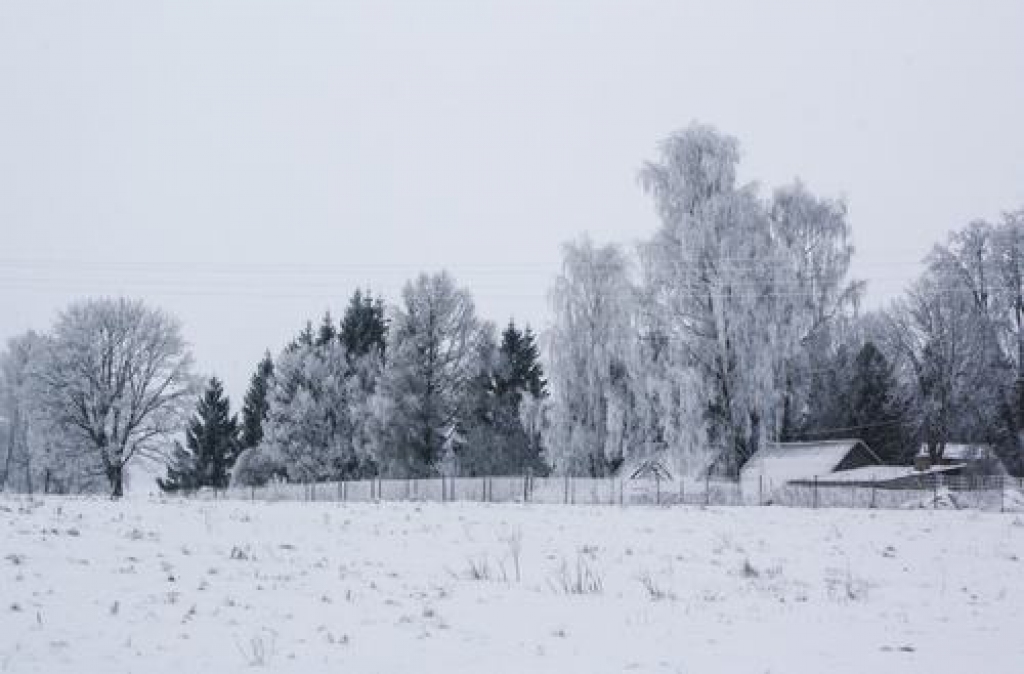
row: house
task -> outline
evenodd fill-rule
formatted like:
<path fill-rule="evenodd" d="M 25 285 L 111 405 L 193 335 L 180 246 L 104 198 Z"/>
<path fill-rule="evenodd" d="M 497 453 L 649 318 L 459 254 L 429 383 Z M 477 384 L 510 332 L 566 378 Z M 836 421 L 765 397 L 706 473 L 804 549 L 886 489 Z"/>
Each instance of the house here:
<path fill-rule="evenodd" d="M 804 442 L 770 443 L 751 457 L 740 471 L 740 482 L 744 491 L 777 488 L 791 482 L 821 479 L 839 472 L 881 465 L 883 461 L 860 439 L 841 439 Z"/>
<path fill-rule="evenodd" d="M 1006 474 L 1006 468 L 992 446 L 984 443 L 946 443 L 939 458 L 933 463 L 927 445 L 922 445 L 914 460 L 914 466 L 919 470 L 927 470 L 934 467 L 945 466 L 957 466 L 962 468 L 965 473 L 972 474 Z"/>

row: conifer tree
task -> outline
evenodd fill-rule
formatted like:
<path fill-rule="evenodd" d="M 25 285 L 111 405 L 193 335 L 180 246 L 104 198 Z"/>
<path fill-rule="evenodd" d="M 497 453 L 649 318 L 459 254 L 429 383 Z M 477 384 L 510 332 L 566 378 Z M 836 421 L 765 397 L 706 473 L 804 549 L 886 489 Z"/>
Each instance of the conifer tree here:
<path fill-rule="evenodd" d="M 199 401 L 186 431 L 187 458 L 183 453 L 176 452 L 168 471 L 168 479 L 159 484 L 166 491 L 204 487 L 225 488 L 229 482 L 229 472 L 236 458 L 239 449 L 237 416 L 230 413 L 230 401 L 224 394 L 222 383 L 213 376 Z"/>
<path fill-rule="evenodd" d="M 807 440 L 839 439 L 856 437 L 862 440 L 887 464 L 907 463 L 913 450 L 913 442 L 909 432 L 906 406 L 900 396 L 893 369 L 884 355 L 872 341 L 866 341 L 855 353 L 845 345 L 840 347 L 822 370 L 815 375 L 809 387 L 808 410 L 802 437 Z"/>
<path fill-rule="evenodd" d="M 385 350 L 387 327 L 384 314 L 384 305 L 383 300 L 357 289 L 352 296 L 342 321 L 339 337 L 351 360 L 357 359 L 376 349 L 382 360 Z"/>
<path fill-rule="evenodd" d="M 158 478 L 157 483 L 162 491 L 170 493 L 180 491 L 190 492 L 199 487 L 196 481 L 196 473 L 195 458 L 193 454 L 176 441 L 167 466 L 167 474 L 165 478 Z"/>
<path fill-rule="evenodd" d="M 897 385 L 892 369 L 884 355 L 870 340 L 862 346 L 853 364 L 853 371 L 849 389 L 849 415 L 846 427 L 855 430 L 847 431 L 847 435 L 853 435 L 864 440 L 885 463 L 902 463 L 910 458 L 907 453 L 914 451 L 906 432 L 905 409 L 897 394 Z"/>
<path fill-rule="evenodd" d="M 311 321 L 308 321 L 303 329 L 292 341 L 285 349 L 286 352 L 293 352 L 303 347 L 312 346 L 316 340 L 316 335 L 314 332 Z"/>
<path fill-rule="evenodd" d="M 467 420 L 464 425 L 466 440 L 458 458 L 461 472 L 468 475 L 491 475 L 537 473 L 543 474 L 548 470 L 541 454 L 541 443 L 526 430 L 521 418 L 520 409 L 527 395 L 538 399 L 546 396 L 546 386 L 534 335 L 528 328 L 521 330 L 511 320 L 503 332 L 500 346 L 494 349 L 496 355 L 490 358 L 485 350 L 478 359 L 481 369 L 470 383 L 468 389 L 470 401 Z"/>
<path fill-rule="evenodd" d="M 520 331 L 511 319 L 502 336 L 502 340 L 499 351 L 501 361 L 496 379 L 496 392 L 500 395 L 511 393 L 518 403 L 523 393 L 528 393 L 536 398 L 544 398 L 547 393 L 547 385 L 539 358 L 539 352 L 534 335 L 529 326 Z"/>
<path fill-rule="evenodd" d="M 333 341 L 338 335 L 337 329 L 334 325 L 333 319 L 328 309 L 322 319 L 320 327 L 317 333 L 315 344 L 317 347 L 323 346 Z"/>
<path fill-rule="evenodd" d="M 268 404 L 267 397 L 269 381 L 273 374 L 274 366 L 273 360 L 268 350 L 250 379 L 250 383 L 243 402 L 240 444 L 242 448 L 256 447 L 263 438 L 263 423 L 267 417 Z"/>

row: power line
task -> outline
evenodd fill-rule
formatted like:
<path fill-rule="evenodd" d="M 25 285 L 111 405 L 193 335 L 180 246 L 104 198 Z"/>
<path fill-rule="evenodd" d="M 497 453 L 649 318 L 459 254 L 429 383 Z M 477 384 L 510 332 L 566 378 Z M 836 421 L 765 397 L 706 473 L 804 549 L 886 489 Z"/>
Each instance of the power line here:
<path fill-rule="evenodd" d="M 836 432 L 841 432 L 899 425 L 914 425 L 913 421 L 893 420 L 889 421 L 843 427 L 836 427 L 821 429 L 816 431 L 806 432 L 803 435 L 813 436 L 824 435 Z"/>

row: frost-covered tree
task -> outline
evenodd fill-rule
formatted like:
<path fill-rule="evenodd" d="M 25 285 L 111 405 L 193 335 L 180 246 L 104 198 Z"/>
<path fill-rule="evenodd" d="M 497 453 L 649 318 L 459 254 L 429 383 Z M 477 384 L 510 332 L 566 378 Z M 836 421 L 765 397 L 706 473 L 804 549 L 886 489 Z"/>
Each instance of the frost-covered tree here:
<path fill-rule="evenodd" d="M 288 472 L 284 458 L 273 448 L 262 443 L 256 446 L 245 449 L 239 455 L 232 469 L 230 484 L 234 486 L 262 486 L 272 480 L 287 480 Z"/>
<path fill-rule="evenodd" d="M 997 327 L 1003 327 L 1005 349 L 1013 361 L 1016 371 L 1018 395 L 1018 425 L 1024 427 L 1024 387 L 1021 383 L 1024 379 L 1024 209 L 1004 214 L 1002 221 L 993 231 L 991 244 L 990 273 L 998 290 L 994 294 L 992 299 L 996 307 Z"/>
<path fill-rule="evenodd" d="M 166 478 L 157 481 L 160 488 L 168 492 L 208 487 L 222 489 L 228 486 L 230 473 L 239 451 L 239 428 L 237 416 L 230 412 L 230 400 L 224 393 L 222 383 L 215 377 L 210 379 L 186 430 L 186 448 L 177 446 L 169 464 Z"/>
<path fill-rule="evenodd" d="M 596 246 L 588 239 L 563 246 L 563 268 L 550 294 L 553 322 L 548 334 L 549 376 L 552 398 L 546 441 L 550 463 L 558 472 L 596 476 L 606 475 L 620 464 L 627 453 L 635 423 L 630 382 L 629 355 L 639 341 L 635 324 L 636 296 L 629 275 L 629 264 L 625 253 L 616 245 Z"/>
<path fill-rule="evenodd" d="M 123 493 L 125 466 L 138 454 L 158 452 L 170 436 L 179 431 L 196 387 L 191 371 L 192 359 L 177 320 L 138 301 L 123 299 L 102 299 L 77 302 L 62 313 L 48 342 L 46 363 L 40 372 L 42 401 L 47 417 L 75 443 L 88 451 L 103 468 L 113 496 L 120 497 Z"/>
<path fill-rule="evenodd" d="M 929 273 L 916 283 L 905 299 L 896 303 L 890 312 L 890 340 L 904 365 L 904 375 L 910 389 L 911 411 L 916 421 L 917 436 L 934 458 L 940 457 L 947 442 L 989 442 L 998 440 L 1000 411 L 1005 401 L 1004 393 L 1012 384 L 1012 376 L 1006 364 L 989 360 L 995 355 L 986 344 L 985 328 L 968 293 L 946 273 Z"/>
<path fill-rule="evenodd" d="M 0 491 L 5 489 L 30 493 L 38 491 L 50 493 L 92 492 L 101 490 L 105 482 L 102 466 L 95 455 L 80 451 L 80 442 L 54 421 L 44 403 L 41 373 L 46 371 L 49 355 L 46 337 L 32 332 L 9 339 L 6 351 L 0 354 L 0 469 Z"/>
<path fill-rule="evenodd" d="M 774 319 L 777 327 L 776 346 L 778 358 L 776 386 L 782 393 L 782 409 L 774 435 L 781 440 L 789 439 L 801 424 L 801 417 L 808 404 L 809 374 L 820 371 L 841 337 L 843 329 L 864 290 L 864 283 L 850 281 L 848 277 L 853 250 L 846 206 L 842 202 L 816 197 L 798 183 L 775 190 L 769 209 L 774 243 L 780 250 L 775 285 Z"/>
<path fill-rule="evenodd" d="M 45 338 L 33 332 L 8 339 L 7 348 L 0 356 L 0 429 L 3 435 L 0 439 L 0 490 L 57 492 L 86 489 L 94 483 L 95 466 L 91 466 L 93 474 L 88 474 L 89 463 L 72 454 L 67 439 L 45 414 L 41 404 L 39 373 L 46 363 L 47 354 Z"/>
<path fill-rule="evenodd" d="M 34 333 L 9 339 L 6 349 L 0 357 L 0 417 L 3 421 L 1 442 L 4 450 L 0 467 L 0 492 L 10 485 L 22 486 L 26 491 L 32 491 L 33 480 L 32 461 L 32 450 L 30 438 L 34 415 L 35 395 L 32 370 L 38 359 L 42 344 L 41 338 Z"/>
<path fill-rule="evenodd" d="M 657 160 L 646 164 L 641 172 L 641 183 L 654 200 L 663 225 L 642 252 L 648 314 L 659 316 L 655 337 L 674 345 L 666 364 L 672 372 L 689 371 L 696 390 L 681 394 L 680 405 L 701 405 L 706 445 L 721 453 L 718 468 L 732 474 L 766 439 L 784 435 L 787 406 L 800 405 L 801 370 L 807 369 L 803 351 L 856 296 L 857 287 L 845 281 L 852 249 L 843 204 L 813 198 L 800 184 L 777 191 L 769 204 L 759 198 L 755 186 L 737 186 L 738 142 L 708 127 L 695 124 L 662 142 Z M 696 410 L 686 410 L 684 416 L 692 419 Z"/>
<path fill-rule="evenodd" d="M 467 411 L 469 386 L 480 371 L 478 360 L 481 328 L 470 293 L 457 286 L 447 271 L 431 275 L 422 274 L 403 288 L 401 304 L 395 309 L 389 331 L 388 356 L 374 409 L 379 433 L 376 438 L 377 452 L 385 475 L 421 477 L 438 474 L 443 453 L 459 444 L 459 425 Z"/>
<path fill-rule="evenodd" d="M 349 361 L 349 371 L 346 386 L 351 421 L 352 444 L 357 454 L 373 458 L 367 462 L 367 470 L 376 472 L 378 463 L 375 455 L 378 449 L 375 441 L 381 434 L 378 421 L 374 414 L 377 392 L 384 366 L 388 330 L 384 301 L 358 289 L 352 295 L 341 322 L 339 337 Z"/>
<path fill-rule="evenodd" d="M 684 346 L 686 359 L 697 371 L 705 391 L 708 444 L 722 449 L 725 470 L 734 471 L 759 445 L 768 430 L 778 394 L 775 383 L 778 367 L 774 328 L 771 322 L 779 294 L 775 290 L 779 256 L 771 244 L 771 222 L 751 188 L 739 189 L 734 182 L 739 153 L 737 142 L 706 127 L 694 125 L 663 142 L 658 161 L 646 164 L 640 175 L 645 188 L 654 198 L 663 224 L 648 248 L 645 258 L 650 267 L 651 297 L 667 316 L 668 338 L 677 340 Z"/>
<path fill-rule="evenodd" d="M 890 312 L 889 342 L 899 358 L 918 438 L 933 457 L 940 457 L 948 442 L 984 442 L 994 445 L 1011 471 L 1021 470 L 1020 441 L 1018 338 L 1016 298 L 1020 290 L 1016 277 L 1016 220 L 1011 215 L 999 229 L 979 220 L 952 234 L 946 244 L 937 246 L 928 259 L 927 270 L 903 300 L 896 302 Z"/>
<path fill-rule="evenodd" d="M 353 424 L 350 409 L 351 401 L 348 383 L 350 367 L 344 347 L 336 338 L 321 344 L 307 343 L 300 339 L 281 354 L 276 363 L 268 398 L 269 406 L 263 441 L 264 451 L 270 455 L 279 455 L 284 461 L 289 477 L 297 481 L 317 481 L 356 477 L 367 471 L 370 458 L 359 453 L 353 443 Z"/>
<path fill-rule="evenodd" d="M 315 331 L 310 322 L 273 363 L 267 356 L 254 375 L 243 411 L 243 438 L 250 447 L 240 456 L 234 479 L 243 484 L 260 484 L 276 474 L 286 473 L 291 480 L 306 481 L 354 478 L 377 473 L 376 458 L 378 431 L 373 412 L 376 392 L 382 369 L 386 329 L 383 301 L 356 290 L 338 328 L 327 311 Z"/>

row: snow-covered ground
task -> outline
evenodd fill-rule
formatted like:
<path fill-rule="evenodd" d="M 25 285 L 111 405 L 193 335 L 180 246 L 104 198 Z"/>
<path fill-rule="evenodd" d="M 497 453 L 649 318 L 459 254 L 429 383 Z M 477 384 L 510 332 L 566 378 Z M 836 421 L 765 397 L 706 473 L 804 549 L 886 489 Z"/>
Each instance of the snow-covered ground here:
<path fill-rule="evenodd" d="M 957 511 L 808 510 L 779 508 L 675 508 L 452 504 L 369 504 L 73 500 L 0 498 L 0 672 L 246 672 L 250 671 L 439 673 L 568 672 L 945 673 L 1024 672 L 1024 515 Z"/>

